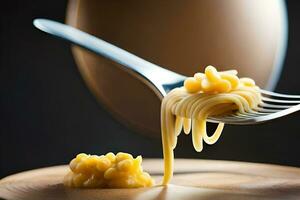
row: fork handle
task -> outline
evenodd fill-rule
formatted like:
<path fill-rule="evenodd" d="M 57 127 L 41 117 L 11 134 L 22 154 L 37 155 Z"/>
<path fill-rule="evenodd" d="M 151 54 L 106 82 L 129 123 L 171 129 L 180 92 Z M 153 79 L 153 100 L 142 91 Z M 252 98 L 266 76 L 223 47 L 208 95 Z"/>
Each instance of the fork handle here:
<path fill-rule="evenodd" d="M 105 41 L 87 33 L 73 27 L 55 21 L 44 19 L 35 19 L 33 22 L 34 26 L 43 31 L 50 34 L 62 39 L 70 42 L 103 56 L 120 64 L 125 67 L 123 68 L 131 72 L 150 87 L 161 96 L 165 96 L 165 91 L 162 86 L 164 82 L 171 82 L 179 76 L 181 76 L 171 71 L 158 66 L 124 50 Z"/>

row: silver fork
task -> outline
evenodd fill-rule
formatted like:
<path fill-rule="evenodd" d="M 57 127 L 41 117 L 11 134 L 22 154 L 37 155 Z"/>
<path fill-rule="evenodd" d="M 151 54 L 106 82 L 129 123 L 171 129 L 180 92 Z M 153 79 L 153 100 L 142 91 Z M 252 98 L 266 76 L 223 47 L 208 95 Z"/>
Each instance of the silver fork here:
<path fill-rule="evenodd" d="M 120 64 L 122 68 L 134 74 L 150 87 L 157 95 L 161 99 L 172 89 L 182 86 L 186 76 L 179 74 L 161 67 L 136 56 L 96 37 L 70 26 L 50 20 L 44 19 L 35 19 L 33 22 L 34 26 L 43 31 L 96 53 L 116 62 Z M 246 114 L 243 114 L 238 112 L 228 115 L 208 118 L 210 122 L 223 122 L 229 124 L 233 124 L 240 125 L 261 123 L 267 121 L 285 116 L 300 110 L 300 95 L 289 95 L 276 93 L 264 90 L 261 89 L 262 98 L 262 102 L 257 108 Z"/>

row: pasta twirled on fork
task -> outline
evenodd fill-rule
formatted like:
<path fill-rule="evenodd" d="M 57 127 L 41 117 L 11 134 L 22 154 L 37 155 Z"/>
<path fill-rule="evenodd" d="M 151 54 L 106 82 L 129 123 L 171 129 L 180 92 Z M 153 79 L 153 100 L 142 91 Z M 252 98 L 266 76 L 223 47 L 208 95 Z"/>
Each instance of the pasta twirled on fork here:
<path fill-rule="evenodd" d="M 195 150 L 199 152 L 203 150 L 203 141 L 208 144 L 213 144 L 219 139 L 225 123 L 219 123 L 214 133 L 210 136 L 207 135 L 206 126 L 207 117 L 222 115 L 238 111 L 241 113 L 246 113 L 257 107 L 261 100 L 259 88 L 251 78 L 237 78 L 237 71 L 234 70 L 219 72 L 212 66 L 207 66 L 204 73 L 197 73 L 192 77 L 186 79 L 183 87 L 173 89 L 162 101 L 161 110 L 161 124 L 164 160 L 164 173 L 163 184 L 167 184 L 170 180 L 173 174 L 173 161 L 174 157 L 173 150 L 176 146 L 177 142 L 177 137 L 183 129 L 186 134 L 192 133 L 192 139 Z"/>

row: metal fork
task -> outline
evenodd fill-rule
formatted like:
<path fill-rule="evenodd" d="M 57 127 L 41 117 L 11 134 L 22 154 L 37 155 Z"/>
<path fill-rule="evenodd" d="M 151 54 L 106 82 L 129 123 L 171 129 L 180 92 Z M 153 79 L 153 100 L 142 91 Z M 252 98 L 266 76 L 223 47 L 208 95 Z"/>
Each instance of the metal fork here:
<path fill-rule="evenodd" d="M 45 32 L 72 43 L 82 47 L 103 56 L 120 64 L 122 68 L 137 76 L 142 81 L 148 85 L 157 95 L 161 99 L 172 89 L 182 86 L 186 76 L 179 74 L 161 67 L 136 56 L 96 37 L 70 26 L 50 20 L 44 19 L 35 19 L 33 22 L 34 26 Z M 208 118 L 210 122 L 223 122 L 229 124 L 233 124 L 240 125 L 261 123 L 267 121 L 285 116 L 300 110 L 300 95 L 289 95 L 276 93 L 264 90 L 261 89 L 262 99 L 262 103 L 255 109 L 245 114 L 237 112 L 232 114 L 222 116 L 212 117 Z"/>

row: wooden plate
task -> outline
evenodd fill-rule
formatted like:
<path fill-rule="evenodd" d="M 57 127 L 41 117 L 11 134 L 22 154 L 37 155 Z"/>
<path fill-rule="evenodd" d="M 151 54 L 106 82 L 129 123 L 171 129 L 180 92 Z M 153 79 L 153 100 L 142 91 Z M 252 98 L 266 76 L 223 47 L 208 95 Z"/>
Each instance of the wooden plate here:
<path fill-rule="evenodd" d="M 174 177 L 170 185 L 163 187 L 158 185 L 151 188 L 125 189 L 75 189 L 65 188 L 62 183 L 63 177 L 68 170 L 68 166 L 58 166 L 33 170 L 13 175 L 0 180 L 0 199 L 7 199 L 30 200 L 40 199 L 44 200 L 53 199 L 61 200 L 65 199 L 72 200 L 79 200 L 83 199 L 94 200 L 105 200 L 120 199 L 125 200 L 129 199 L 156 200 L 165 200 L 169 199 L 176 200 L 180 200 L 184 199 L 191 200 L 199 199 L 204 200 L 210 199 L 217 200 L 227 200 L 242 199 L 246 200 L 261 199 L 300 199 L 300 168 L 263 164 L 239 162 L 206 160 L 176 159 Z M 143 163 L 144 169 L 152 174 L 158 184 L 162 177 L 162 159 L 145 159 Z"/>

